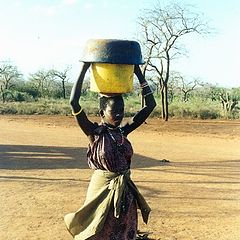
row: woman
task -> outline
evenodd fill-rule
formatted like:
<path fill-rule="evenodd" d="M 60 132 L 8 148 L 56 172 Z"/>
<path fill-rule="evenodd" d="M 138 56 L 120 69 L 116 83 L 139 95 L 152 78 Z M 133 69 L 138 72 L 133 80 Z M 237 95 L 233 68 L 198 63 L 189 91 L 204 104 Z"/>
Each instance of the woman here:
<path fill-rule="evenodd" d="M 135 65 L 134 72 L 139 80 L 142 91 L 145 101 L 145 107 L 140 110 L 130 121 L 125 124 L 120 126 L 124 115 L 124 103 L 121 95 L 102 95 L 100 98 L 100 108 L 101 124 L 91 122 L 86 115 L 79 103 L 82 85 L 85 74 L 91 63 L 83 63 L 80 75 L 72 90 L 70 101 L 72 108 L 73 115 L 75 115 L 78 123 L 83 132 L 86 134 L 90 141 L 87 155 L 89 167 L 95 170 L 92 177 L 89 185 L 85 202 L 82 208 L 74 213 L 67 214 L 65 217 L 65 222 L 69 231 L 74 237 L 74 239 L 104 239 L 119 240 L 136 239 L 137 227 L 137 207 L 140 208 L 144 222 L 147 223 L 150 208 L 130 178 L 130 170 L 131 159 L 133 152 L 131 144 L 127 139 L 127 135 L 143 123 L 153 110 L 156 105 L 152 92 L 148 84 L 144 78 L 138 65 Z"/>

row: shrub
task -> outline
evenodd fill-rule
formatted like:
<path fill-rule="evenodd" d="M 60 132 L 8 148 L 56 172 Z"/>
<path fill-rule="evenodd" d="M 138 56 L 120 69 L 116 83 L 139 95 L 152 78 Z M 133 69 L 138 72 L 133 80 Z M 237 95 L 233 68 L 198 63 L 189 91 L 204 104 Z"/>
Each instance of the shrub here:
<path fill-rule="evenodd" d="M 17 95 L 13 94 L 19 101 L 25 98 L 25 101 L 19 102 L 6 102 L 0 105 L 0 114 L 25 114 L 29 115 L 34 114 L 41 114 L 54 115 L 58 114 L 63 115 L 67 115 L 71 114 L 71 108 L 68 99 L 40 99 L 36 101 L 31 101 L 31 96 L 22 94 L 21 92 L 16 92 Z M 175 100 L 170 103 L 169 108 L 169 116 L 177 118 L 205 119 L 228 118 L 240 118 L 240 109 L 236 108 L 232 113 L 226 116 L 219 101 L 205 100 L 198 98 L 193 98 L 187 102 L 183 102 L 180 100 Z M 93 93 L 91 92 L 88 97 L 87 93 L 81 97 L 81 104 L 87 114 L 97 116 L 99 113 L 99 98 L 97 93 Z M 136 94 L 124 94 L 125 106 L 125 117 L 130 117 L 137 113 L 141 108 L 140 97 Z M 156 97 L 157 106 L 151 116 L 157 117 L 161 117 L 161 110 L 160 99 Z"/>
<path fill-rule="evenodd" d="M 220 103 L 211 101 L 212 100 L 207 100 L 203 101 L 202 99 L 192 99 L 192 100 L 185 102 L 179 101 L 173 101 L 169 106 L 169 115 L 173 117 L 182 118 L 188 118 L 209 119 L 214 119 L 218 118 L 223 117 L 221 113 L 221 107 Z"/>

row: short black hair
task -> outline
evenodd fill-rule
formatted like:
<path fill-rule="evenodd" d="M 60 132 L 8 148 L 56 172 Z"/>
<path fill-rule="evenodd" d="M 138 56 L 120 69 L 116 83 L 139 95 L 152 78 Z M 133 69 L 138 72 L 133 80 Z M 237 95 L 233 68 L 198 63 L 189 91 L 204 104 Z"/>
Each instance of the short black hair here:
<path fill-rule="evenodd" d="M 99 107 L 101 110 L 105 110 L 107 106 L 111 100 L 117 101 L 121 101 L 124 102 L 123 99 L 122 95 L 117 95 L 113 96 L 101 96 L 100 99 L 99 103 Z"/>

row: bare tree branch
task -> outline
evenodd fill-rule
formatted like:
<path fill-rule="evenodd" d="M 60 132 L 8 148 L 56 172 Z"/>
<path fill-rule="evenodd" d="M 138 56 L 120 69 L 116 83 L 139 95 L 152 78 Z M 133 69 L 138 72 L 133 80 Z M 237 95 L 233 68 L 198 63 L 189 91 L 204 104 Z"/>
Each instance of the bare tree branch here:
<path fill-rule="evenodd" d="M 164 7 L 163 8 L 159 2 L 151 9 L 145 10 L 143 14 L 139 19 L 139 25 L 144 36 L 140 40 L 143 46 L 145 58 L 145 64 L 143 68 L 145 76 L 148 69 L 154 69 L 159 80 L 159 85 L 163 87 L 161 92 L 162 96 L 162 105 L 164 101 L 164 106 L 162 106 L 163 112 L 165 112 L 165 120 L 168 120 L 168 91 L 167 91 L 170 72 L 171 60 L 184 54 L 184 48 L 180 45 L 181 43 L 182 36 L 192 33 L 203 34 L 207 32 L 208 27 L 205 21 L 201 18 L 199 13 L 192 11 L 190 6 L 184 6 L 174 3 Z"/>

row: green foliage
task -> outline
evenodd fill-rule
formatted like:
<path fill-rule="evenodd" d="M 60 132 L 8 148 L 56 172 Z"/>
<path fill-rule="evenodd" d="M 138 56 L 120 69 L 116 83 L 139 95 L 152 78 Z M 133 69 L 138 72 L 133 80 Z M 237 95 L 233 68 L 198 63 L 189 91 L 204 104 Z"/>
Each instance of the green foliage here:
<path fill-rule="evenodd" d="M 0 114 L 25 114 L 27 115 L 36 114 L 56 115 L 55 114 L 67 115 L 71 114 L 71 108 L 68 100 L 60 99 L 45 99 L 43 98 L 36 101 L 25 102 L 18 102 L 14 101 L 10 102 L 6 102 L 0 105 Z M 97 116 L 99 112 L 99 98 L 97 93 L 90 92 L 89 96 L 85 96 L 81 97 L 81 104 L 87 114 Z M 125 96 L 126 110 L 125 115 L 126 117 L 131 116 L 137 112 L 140 108 L 140 103 L 138 98 L 133 98 Z"/>
<path fill-rule="evenodd" d="M 169 113 L 170 117 L 179 118 L 204 119 L 212 119 L 223 118 L 240 119 L 240 109 L 236 108 L 232 113 L 226 116 L 219 101 L 213 101 L 210 99 L 203 99 L 199 97 L 194 97 L 189 100 L 190 101 L 184 102 L 180 99 L 176 99 L 170 103 L 169 108 Z M 71 108 L 68 100 L 60 99 L 45 99 L 43 98 L 36 101 L 27 101 L 25 100 L 21 102 L 22 98 L 29 97 L 19 92 L 13 94 L 18 102 L 16 101 L 6 102 L 0 105 L 0 114 L 24 114 L 28 115 L 35 114 L 58 115 L 56 114 L 65 115 L 71 115 Z M 99 99 L 98 94 L 90 92 L 81 98 L 81 104 L 87 114 L 91 115 L 98 116 L 99 110 Z M 132 116 L 141 109 L 140 98 L 137 94 L 124 94 L 125 108 L 125 117 L 130 117 Z M 158 96 L 156 100 L 158 104 L 154 111 L 151 115 L 153 117 L 159 117 L 161 113 L 160 100 Z"/>
<path fill-rule="evenodd" d="M 135 94 L 126 94 L 122 97 L 124 97 L 125 107 L 125 115 L 126 117 L 130 117 L 132 116 L 141 109 L 141 101 L 140 103 L 141 99 L 140 96 L 139 96 Z"/>
<path fill-rule="evenodd" d="M 0 65 L 0 101 L 3 101 L 0 105 L 0 114 L 57 114 L 66 115 L 71 114 L 71 108 L 68 100 L 70 95 L 71 89 L 73 84 L 68 82 L 67 73 L 69 69 L 65 69 L 65 71 L 41 70 L 31 75 L 28 80 L 24 80 L 16 67 L 9 64 Z M 240 88 L 225 88 L 219 87 L 209 84 L 190 82 L 182 76 L 180 82 L 176 80 L 174 73 L 171 73 L 173 79 L 168 83 L 169 117 L 182 118 L 213 119 L 219 118 L 240 119 Z M 81 100 L 81 104 L 87 114 L 92 115 L 98 115 L 99 111 L 99 94 L 89 90 L 89 80 L 86 80 L 83 85 Z M 131 117 L 141 109 L 141 98 L 139 92 L 139 84 L 135 80 L 135 90 L 131 93 L 123 94 L 125 102 L 125 117 Z M 157 106 L 151 116 L 160 117 L 162 112 L 160 95 L 159 95 L 159 85 L 155 90 L 155 95 Z M 153 81 L 149 81 L 154 88 Z M 187 96 L 182 95 L 187 92 Z M 155 79 L 153 75 L 151 79 Z"/>
<path fill-rule="evenodd" d="M 48 115 L 59 114 L 66 115 L 70 113 L 71 113 L 70 107 L 67 100 L 63 100 L 45 99 L 40 99 L 39 101 L 31 102 L 7 102 L 3 104 L 0 105 L 0 114 L 22 114 L 26 115 L 39 114 L 44 114 Z"/>
<path fill-rule="evenodd" d="M 24 92 L 26 93 L 34 99 L 37 99 L 40 95 L 37 89 L 37 88 L 34 87 L 31 82 L 26 82 L 23 86 L 22 85 L 20 89 L 19 87 L 19 91 Z"/>
<path fill-rule="evenodd" d="M 172 102 L 169 106 L 169 114 L 171 117 L 182 118 L 188 118 L 195 119 L 193 118 L 202 119 L 214 119 L 221 118 L 222 116 L 221 106 L 217 103 L 212 102 L 211 100 L 204 101 L 200 99 L 195 98 L 197 99 L 193 99 L 190 101 L 184 102 L 180 101 L 176 101 Z"/>
<path fill-rule="evenodd" d="M 13 93 L 14 101 L 18 102 L 29 101 L 27 102 L 32 101 L 34 100 L 32 96 L 26 92 L 13 91 Z"/>

